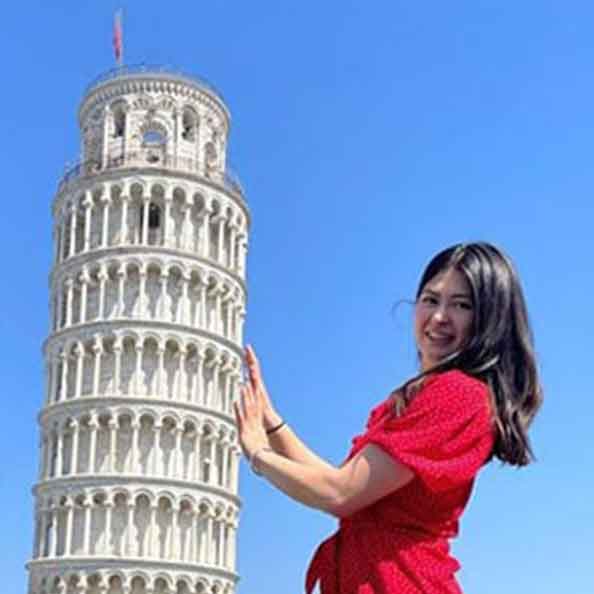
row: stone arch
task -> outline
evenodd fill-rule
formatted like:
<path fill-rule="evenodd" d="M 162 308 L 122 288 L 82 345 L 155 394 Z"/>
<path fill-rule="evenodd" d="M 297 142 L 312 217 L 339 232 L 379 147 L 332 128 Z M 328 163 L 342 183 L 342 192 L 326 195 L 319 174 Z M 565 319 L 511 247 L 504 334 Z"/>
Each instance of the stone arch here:
<path fill-rule="evenodd" d="M 111 410 L 97 410 L 96 420 L 97 424 L 96 431 L 96 445 L 95 458 L 93 462 L 93 466 L 96 473 L 105 473 L 109 472 L 111 461 L 110 455 L 111 427 L 111 422 L 115 420 Z"/>
<path fill-rule="evenodd" d="M 140 275 L 145 265 L 140 258 L 134 257 L 127 257 L 122 261 L 120 269 L 124 272 L 125 278 L 124 285 L 123 306 L 123 317 L 130 318 L 139 317 L 140 313 Z"/>
<path fill-rule="evenodd" d="M 129 417 L 133 422 L 136 417 L 136 411 L 131 407 L 127 405 L 117 405 L 113 412 L 116 421 L 118 422 L 124 417 Z"/>
<path fill-rule="evenodd" d="M 175 594 L 193 594 L 192 582 L 189 576 L 178 576 L 176 580 L 175 587 Z"/>
<path fill-rule="evenodd" d="M 142 94 L 135 98 L 131 105 L 131 109 L 138 110 L 147 110 L 152 109 L 154 105 L 153 100 L 151 96 L 147 94 Z"/>
<path fill-rule="evenodd" d="M 89 489 L 89 500 L 91 504 L 90 542 L 90 554 L 94 555 L 106 550 L 109 543 L 109 535 L 106 534 L 107 522 L 107 507 L 111 502 L 110 497 L 110 493 L 101 487 L 97 487 Z"/>
<path fill-rule="evenodd" d="M 188 234 L 189 234 L 187 245 L 189 250 L 197 254 L 203 254 L 206 248 L 204 245 L 205 236 L 204 221 L 203 216 L 206 209 L 206 198 L 204 194 L 201 190 L 196 190 L 191 193 L 190 207 L 189 226 Z"/>
<path fill-rule="evenodd" d="M 212 141 L 208 141 L 204 146 L 204 166 L 206 175 L 208 176 L 213 173 L 216 168 L 218 160 L 218 153 L 215 145 Z"/>
<path fill-rule="evenodd" d="M 157 246 L 164 245 L 166 239 L 165 234 L 166 223 L 165 218 L 165 206 L 166 184 L 159 181 L 151 181 L 148 185 L 148 191 L 147 195 L 150 197 L 147 211 L 143 208 L 140 212 L 140 217 L 138 225 L 142 235 L 146 231 L 146 242 L 150 245 Z M 145 212 L 148 213 L 148 219 L 145 230 L 143 229 Z"/>
<path fill-rule="evenodd" d="M 163 306 L 162 299 L 162 287 L 163 277 L 165 270 L 165 266 L 162 260 L 158 258 L 153 257 L 145 262 L 145 271 L 146 275 L 145 288 L 145 310 L 144 315 L 152 319 L 157 319 L 162 315 L 161 310 Z"/>
<path fill-rule="evenodd" d="M 85 580 L 83 575 L 75 570 L 71 569 L 67 570 L 63 577 L 65 588 L 64 592 L 67 594 L 74 594 L 80 592 L 84 585 Z"/>
<path fill-rule="evenodd" d="M 125 575 L 121 571 L 115 570 L 110 570 L 106 579 L 107 587 L 106 594 L 123 594 L 125 583 Z"/>
<path fill-rule="evenodd" d="M 129 108 L 127 101 L 122 96 L 110 103 L 108 109 L 112 113 L 113 121 L 113 129 L 111 134 L 112 138 L 119 138 L 124 136 L 126 131 L 126 118 Z"/>
<path fill-rule="evenodd" d="M 128 528 L 128 518 L 130 506 L 132 499 L 130 491 L 125 488 L 120 487 L 112 490 L 112 499 L 113 503 L 111 532 L 110 536 L 113 553 L 119 556 L 126 554 L 126 536 Z"/>
<path fill-rule="evenodd" d="M 125 473 L 134 472 L 134 468 L 135 460 L 133 460 L 133 450 L 134 426 L 136 419 L 136 413 L 128 407 L 118 407 L 114 413 L 117 430 L 115 436 L 116 442 L 114 466 L 115 472 L 125 474 Z"/>
<path fill-rule="evenodd" d="M 164 314 L 164 320 L 175 323 L 179 321 L 181 317 L 182 299 L 182 292 L 183 294 L 182 283 L 184 282 L 185 268 L 182 264 L 175 260 L 167 263 L 167 271 Z"/>
<path fill-rule="evenodd" d="M 199 117 L 198 113 L 192 105 L 185 104 L 182 108 L 182 127 L 181 135 L 182 139 L 193 144 L 197 141 L 198 135 Z"/>
<path fill-rule="evenodd" d="M 89 593 L 96 594 L 97 590 L 101 587 L 105 585 L 105 571 L 96 571 L 87 577 L 87 584 L 89 588 Z"/>
<path fill-rule="evenodd" d="M 140 486 L 135 489 L 132 495 L 133 501 L 136 502 L 141 498 L 146 498 L 152 505 L 157 499 L 155 495 L 148 487 Z"/>
<path fill-rule="evenodd" d="M 186 210 L 189 206 L 188 197 L 190 193 L 187 187 L 183 184 L 176 184 L 171 187 L 170 229 L 169 245 L 176 249 L 184 249 L 187 237 L 186 220 Z"/>
<path fill-rule="evenodd" d="M 161 491 L 156 498 L 156 514 L 157 536 L 156 542 L 157 552 L 157 556 L 162 559 L 167 557 L 167 543 L 172 526 L 171 518 L 175 507 L 175 498 L 172 494 Z"/>
<path fill-rule="evenodd" d="M 125 191 L 125 186 L 124 182 L 118 180 L 114 180 L 109 183 L 109 197 L 113 200 L 120 200 Z"/>
<path fill-rule="evenodd" d="M 178 427 L 181 425 L 181 419 L 179 413 L 172 410 L 168 410 L 161 413 L 159 419 L 159 424 L 164 424 L 170 422 L 173 426 Z"/>
<path fill-rule="evenodd" d="M 120 315 L 119 308 L 118 292 L 119 282 L 119 274 L 121 262 L 118 258 L 110 257 L 102 263 L 106 277 L 105 281 L 104 314 L 104 319 L 114 319 Z"/>
<path fill-rule="evenodd" d="M 169 111 L 174 111 L 177 107 L 176 103 L 169 95 L 165 95 L 161 97 L 156 97 L 154 101 L 158 109 Z"/>
<path fill-rule="evenodd" d="M 178 415 L 171 412 L 163 412 L 158 423 L 159 431 L 156 437 L 157 441 L 157 448 L 160 471 L 161 475 L 170 477 L 174 476 L 175 457 L 177 456 L 177 447 L 176 443 L 177 437 L 177 429 L 180 425 Z"/>
<path fill-rule="evenodd" d="M 137 396 L 138 380 L 136 376 L 137 362 L 137 358 L 142 356 L 142 351 L 137 349 L 142 343 L 141 334 L 131 329 L 126 329 L 121 332 L 121 345 L 122 349 L 121 354 L 120 377 L 120 390 L 123 395 L 133 395 Z"/>
<path fill-rule="evenodd" d="M 170 576 L 164 572 L 159 572 L 154 576 L 153 583 L 153 590 L 154 594 L 169 594 L 173 588 L 173 581 Z"/>
<path fill-rule="evenodd" d="M 147 589 L 150 582 L 150 577 L 148 573 L 143 571 L 139 569 L 134 569 L 130 575 L 130 594 L 145 594 Z"/>
<path fill-rule="evenodd" d="M 178 273 L 180 276 L 184 274 L 186 270 L 186 265 L 182 261 L 175 259 L 171 259 L 173 260 L 168 261 L 165 266 L 167 274 Z"/>
<path fill-rule="evenodd" d="M 214 508 L 214 503 L 209 495 L 202 495 L 198 502 L 198 510 L 201 515 L 205 515 L 212 516 Z"/>
<path fill-rule="evenodd" d="M 162 135 L 163 135 L 165 144 L 172 138 L 172 128 L 170 122 L 168 122 L 166 118 L 156 114 L 145 119 L 139 126 L 139 132 L 142 144 L 146 146 L 145 136 L 147 132 L 155 131 Z"/>
<path fill-rule="evenodd" d="M 155 470 L 158 440 L 157 437 L 158 413 L 148 408 L 143 408 L 138 414 L 139 423 L 138 462 L 141 474 L 145 476 L 152 474 Z"/>

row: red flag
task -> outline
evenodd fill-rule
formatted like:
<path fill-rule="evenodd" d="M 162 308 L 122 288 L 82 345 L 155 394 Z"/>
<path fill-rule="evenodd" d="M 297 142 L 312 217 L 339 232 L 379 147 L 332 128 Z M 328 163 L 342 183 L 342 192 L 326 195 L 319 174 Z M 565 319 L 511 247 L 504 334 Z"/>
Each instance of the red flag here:
<path fill-rule="evenodd" d="M 113 39 L 113 44 L 114 52 L 117 64 L 120 65 L 122 64 L 123 47 L 122 30 L 122 25 L 121 10 L 115 14 L 114 22 Z"/>

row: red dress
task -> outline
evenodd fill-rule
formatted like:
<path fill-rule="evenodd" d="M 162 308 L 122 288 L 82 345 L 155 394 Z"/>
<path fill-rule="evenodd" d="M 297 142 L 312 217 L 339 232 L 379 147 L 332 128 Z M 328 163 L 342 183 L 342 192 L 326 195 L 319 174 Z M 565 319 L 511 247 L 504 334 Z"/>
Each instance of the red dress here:
<path fill-rule="evenodd" d="M 310 594 L 319 578 L 321 594 L 462 594 L 454 574 L 461 566 L 449 553 L 449 539 L 457 535 L 459 519 L 469 499 L 476 474 L 489 457 L 494 443 L 494 434 L 488 390 L 484 383 L 458 370 L 453 370 L 429 377 L 399 418 L 392 413 L 393 403 L 390 397 L 371 410 L 365 433 L 355 437 L 347 461 L 368 444 L 374 443 L 415 473 L 414 478 L 403 487 L 365 508 L 340 521 L 338 531 L 319 546 L 309 566 L 306 577 L 306 593 Z"/>

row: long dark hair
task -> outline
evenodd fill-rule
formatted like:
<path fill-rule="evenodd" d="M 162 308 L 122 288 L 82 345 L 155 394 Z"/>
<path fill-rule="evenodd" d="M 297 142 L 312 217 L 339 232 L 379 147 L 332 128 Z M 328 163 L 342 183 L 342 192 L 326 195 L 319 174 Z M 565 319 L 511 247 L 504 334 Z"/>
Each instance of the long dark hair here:
<path fill-rule="evenodd" d="M 528 465 L 534 458 L 527 431 L 543 399 L 534 352 L 533 339 L 522 289 L 515 269 L 509 258 L 499 249 L 489 243 L 477 242 L 455 245 L 440 252 L 430 261 L 423 273 L 416 294 L 417 302 L 426 285 L 437 275 L 453 267 L 464 275 L 471 290 L 474 315 L 471 337 L 461 350 L 454 352 L 430 369 L 425 370 L 393 392 L 397 410 L 402 411 L 416 391 L 410 388 L 418 385 L 424 376 L 453 369 L 458 369 L 486 383 L 491 391 L 496 437 L 492 455 L 505 463 L 518 466 Z"/>

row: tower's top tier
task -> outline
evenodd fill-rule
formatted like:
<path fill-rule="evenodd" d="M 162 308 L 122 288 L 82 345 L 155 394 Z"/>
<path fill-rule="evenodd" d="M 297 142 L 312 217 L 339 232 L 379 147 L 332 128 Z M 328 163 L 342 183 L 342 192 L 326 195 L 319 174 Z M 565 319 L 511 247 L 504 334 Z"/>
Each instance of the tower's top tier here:
<path fill-rule="evenodd" d="M 79 122 L 82 138 L 81 160 L 87 170 L 103 171 L 123 166 L 153 166 L 190 171 L 206 177 L 220 178 L 225 176 L 227 143 L 230 117 L 229 112 L 219 93 L 209 84 L 195 77 L 160 66 L 137 65 L 120 67 L 104 73 L 89 85 L 79 109 Z"/>

